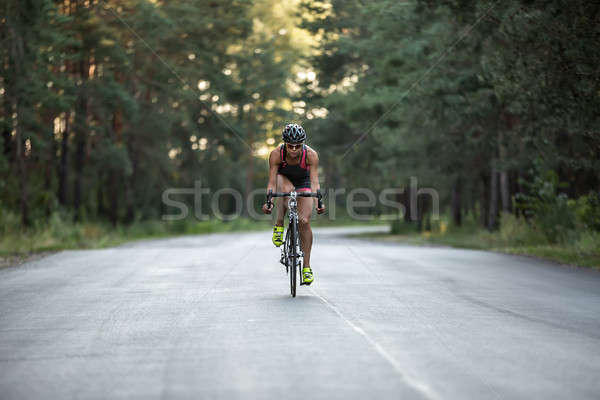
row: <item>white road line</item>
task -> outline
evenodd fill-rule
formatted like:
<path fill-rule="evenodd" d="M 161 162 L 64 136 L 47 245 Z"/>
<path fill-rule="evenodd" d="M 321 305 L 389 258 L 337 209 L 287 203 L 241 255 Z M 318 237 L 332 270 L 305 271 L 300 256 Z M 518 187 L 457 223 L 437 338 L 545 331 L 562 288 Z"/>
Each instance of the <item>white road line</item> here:
<path fill-rule="evenodd" d="M 441 396 L 434 392 L 432 388 L 425 384 L 410 376 L 403 370 L 399 361 L 397 360 L 384 349 L 383 346 L 371 337 L 361 328 L 344 316 L 338 308 L 333 305 L 320 295 L 312 288 L 309 290 L 324 303 L 328 307 L 332 310 L 348 325 L 356 332 L 360 335 L 374 348 L 376 352 L 386 360 L 400 376 L 405 383 L 427 398 L 434 400 L 441 399 Z"/>

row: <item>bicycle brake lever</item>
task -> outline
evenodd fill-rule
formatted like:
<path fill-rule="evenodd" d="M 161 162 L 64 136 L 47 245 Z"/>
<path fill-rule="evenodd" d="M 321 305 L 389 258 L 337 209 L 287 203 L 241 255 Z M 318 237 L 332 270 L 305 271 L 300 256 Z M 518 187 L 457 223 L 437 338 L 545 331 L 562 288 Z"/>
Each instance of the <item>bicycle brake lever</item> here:
<path fill-rule="evenodd" d="M 318 207 L 319 208 L 323 208 L 322 197 L 322 195 L 320 189 L 317 190 Z"/>

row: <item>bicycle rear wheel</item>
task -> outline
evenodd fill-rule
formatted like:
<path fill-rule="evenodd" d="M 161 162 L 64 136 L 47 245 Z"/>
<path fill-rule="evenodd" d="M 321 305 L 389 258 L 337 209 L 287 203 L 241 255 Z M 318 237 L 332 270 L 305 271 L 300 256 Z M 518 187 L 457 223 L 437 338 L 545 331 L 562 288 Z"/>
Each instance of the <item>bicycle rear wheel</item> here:
<path fill-rule="evenodd" d="M 297 251 L 296 240 L 297 231 L 296 226 L 296 221 L 292 219 L 288 228 L 289 232 L 288 253 L 289 266 L 290 286 L 291 296 L 296 298 L 296 278 L 297 274 L 296 269 L 297 258 L 296 249 Z"/>

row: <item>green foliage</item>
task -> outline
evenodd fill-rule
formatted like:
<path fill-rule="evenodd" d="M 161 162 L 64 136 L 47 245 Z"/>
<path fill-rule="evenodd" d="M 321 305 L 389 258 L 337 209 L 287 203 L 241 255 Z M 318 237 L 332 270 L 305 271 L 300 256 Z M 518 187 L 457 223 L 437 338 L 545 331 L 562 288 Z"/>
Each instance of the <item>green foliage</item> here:
<path fill-rule="evenodd" d="M 600 231 L 600 193 L 592 191 L 587 195 L 582 196 L 575 200 L 569 200 L 569 207 L 573 209 L 579 226 L 589 230 Z"/>
<path fill-rule="evenodd" d="M 400 232 L 383 235 L 377 234 L 365 234 L 359 236 L 417 245 L 434 244 L 464 248 L 499 251 L 507 253 L 539 257 L 566 264 L 600 268 L 600 232 L 589 230 L 580 230 L 576 236 L 570 236 L 568 240 L 552 244 L 545 233 L 537 226 L 531 223 L 524 218 L 518 218 L 508 212 L 501 215 L 500 230 L 491 233 L 487 229 L 477 228 L 476 223 L 467 221 L 463 227 L 451 226 L 446 230 L 433 230 L 429 232 Z M 443 216 L 441 221 L 448 220 L 448 216 Z"/>
<path fill-rule="evenodd" d="M 264 178 L 254 172 L 264 169 L 264 160 L 254 154 L 290 115 L 281 105 L 289 96 L 287 83 L 293 75 L 299 56 L 292 35 L 278 33 L 295 28 L 293 21 L 282 16 L 293 13 L 294 5 L 282 7 L 273 0 L 252 1 L 234 0 L 216 2 L 134 0 L 121 2 L 110 0 L 99 2 L 35 0 L 27 2 L 8 0 L 0 23 L 0 138 L 1 142 L 0 173 L 10 178 L 0 181 L 0 201 L 13 212 L 20 212 L 29 226 L 62 209 L 71 210 L 63 217 L 118 222 L 158 218 L 162 212 L 161 194 L 168 187 L 193 187 L 196 180 L 211 188 L 231 187 L 243 193 L 264 184 Z"/>
<path fill-rule="evenodd" d="M 575 248 L 579 254 L 587 254 L 594 255 L 600 259 L 600 232 L 587 230 L 582 232 L 579 238 L 574 244 Z"/>
<path fill-rule="evenodd" d="M 176 221 L 163 221 L 153 220 L 139 221 L 130 225 L 119 225 L 115 227 L 104 222 L 73 223 L 71 215 L 67 212 L 55 212 L 48 218 L 36 220 L 32 227 L 25 229 L 18 225 L 19 216 L 10 212 L 2 212 L 0 216 L 0 255 L 20 254 L 43 251 L 48 251 L 75 248 L 99 248 L 116 245 L 131 240 L 138 239 L 157 238 L 175 235 L 261 230 L 266 230 L 270 228 L 270 222 L 259 222 L 250 220 L 246 218 L 240 218 L 228 223 L 217 220 L 199 221 L 191 219 Z"/>
<path fill-rule="evenodd" d="M 324 161 L 331 169 L 335 181 L 376 188 L 406 186 L 407 177 L 417 175 L 420 185 L 437 188 L 443 203 L 448 204 L 453 183 L 461 179 L 463 203 L 476 204 L 487 215 L 479 220 L 486 226 L 491 205 L 490 188 L 493 173 L 507 171 L 508 182 L 504 188 L 509 198 L 520 190 L 515 184 L 520 178 L 531 184 L 535 175 L 527 173 L 537 159 L 543 159 L 568 186 L 551 193 L 524 192 L 538 215 L 536 224 L 553 241 L 574 240 L 575 220 L 566 196 L 575 198 L 600 184 L 597 173 L 600 150 L 599 119 L 600 97 L 596 95 L 600 89 L 599 54 L 596 50 L 599 27 L 594 18 L 600 11 L 599 5 L 581 0 L 567 4 L 564 0 L 492 2 L 418 1 L 410 3 L 381 0 L 366 2 L 331 1 L 332 9 L 328 12 L 316 2 L 306 0 L 303 5 L 312 18 L 306 18 L 305 26 L 313 32 L 325 31 L 319 52 L 312 61 L 318 72 L 320 91 L 306 91 L 312 106 L 325 106 L 329 111 L 327 119 L 310 122 L 310 127 L 322 132 L 319 142 L 330 147 L 331 153 Z"/>
<path fill-rule="evenodd" d="M 548 243 L 547 235 L 536 226 L 532 225 L 524 218 L 518 218 L 510 213 L 502 213 L 500 222 L 500 228 L 497 234 L 500 243 L 507 247 L 514 247 L 540 245 L 544 245 Z"/>
<path fill-rule="evenodd" d="M 418 228 L 416 224 L 412 223 L 408 223 L 401 219 L 396 219 L 391 222 L 390 229 L 390 233 L 395 235 L 406 234 L 410 234 L 418 232 Z"/>
<path fill-rule="evenodd" d="M 0 255 L 9 255 L 77 248 L 99 248 L 117 245 L 131 240 L 160 238 L 176 235 L 192 235 L 227 232 L 268 231 L 272 228 L 272 221 L 258 221 L 247 218 L 238 218 L 227 222 L 216 219 L 201 221 L 191 218 L 174 221 L 148 220 L 139 220 L 127 225 L 120 225 L 114 226 L 103 221 L 94 222 L 74 223 L 72 216 L 69 211 L 63 210 L 53 213 L 50 217 L 36 219 L 31 228 L 24 228 L 19 225 L 19 216 L 9 211 L 0 211 Z M 354 221 L 343 216 L 335 221 L 330 221 L 323 217 L 313 218 L 314 226 L 340 226 L 357 224 Z M 376 220 L 371 223 L 382 224 Z M 270 238 L 266 234 L 265 241 Z"/>
<path fill-rule="evenodd" d="M 541 175 L 536 174 L 532 182 L 529 186 L 529 194 L 520 194 L 517 196 L 518 206 L 528 218 L 531 218 L 533 224 L 543 232 L 550 243 L 565 242 L 571 239 L 574 234 L 575 227 L 575 213 L 573 209 L 570 205 L 566 194 L 559 192 L 560 187 L 566 186 L 559 182 L 559 178 L 555 171 L 549 170 L 545 174 Z"/>
<path fill-rule="evenodd" d="M 436 188 L 445 207 L 457 182 L 462 182 L 462 204 L 489 214 L 490 188 L 494 171 L 507 172 L 509 196 L 520 190 L 522 209 L 550 242 L 574 241 L 583 229 L 600 229 L 598 196 L 586 195 L 599 186 L 600 79 L 597 18 L 600 9 L 596 3 L 582 0 L 416 1 L 375 0 L 367 2 L 305 0 L 297 15 L 294 2 L 229 0 L 219 2 L 127 0 L 92 1 L 7 0 L 0 24 L 0 136 L 2 143 L 0 159 L 0 203 L 29 225 L 65 209 L 64 217 L 123 223 L 161 217 L 161 193 L 168 187 L 193 187 L 196 180 L 213 190 L 229 186 L 243 193 L 264 185 L 266 162 L 254 152 L 272 145 L 284 120 L 298 120 L 309 130 L 309 144 L 318 149 L 328 187 L 368 187 L 374 189 L 405 187 L 410 176 L 418 176 L 419 186 Z M 526 172 L 541 158 L 556 177 Z M 297 71 L 314 69 L 318 79 L 300 81 Z M 508 229 L 520 230 L 522 221 L 501 216 Z M 433 233 L 439 229 L 436 220 L 419 223 Z M 193 228 L 176 225 L 172 228 L 183 233 Z"/>

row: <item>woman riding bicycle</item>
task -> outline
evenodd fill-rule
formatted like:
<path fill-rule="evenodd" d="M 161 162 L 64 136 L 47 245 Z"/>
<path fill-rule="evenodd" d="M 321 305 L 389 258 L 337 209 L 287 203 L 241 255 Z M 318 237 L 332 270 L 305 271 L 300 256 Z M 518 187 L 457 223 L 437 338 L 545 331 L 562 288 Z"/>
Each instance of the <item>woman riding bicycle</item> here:
<path fill-rule="evenodd" d="M 287 124 L 282 132 L 283 144 L 271 152 L 269 158 L 269 179 L 267 191 L 271 190 L 275 192 L 292 192 L 294 188 L 298 192 L 315 192 L 320 189 L 318 173 L 318 155 L 316 151 L 305 144 L 306 136 L 305 130 L 299 124 Z M 314 280 L 312 270 L 310 266 L 310 255 L 312 244 L 312 230 L 310 226 L 310 219 L 316 199 L 309 197 L 299 197 L 297 201 L 298 217 L 301 246 L 304 256 L 304 266 L 302 271 L 304 283 L 309 284 Z M 281 196 L 277 200 L 277 217 L 272 240 L 275 246 L 280 247 L 283 243 L 283 222 L 288 203 Z M 273 205 L 269 207 L 266 202 L 262 208 L 264 213 L 271 214 Z M 317 204 L 317 212 L 321 215 L 325 210 L 325 205 L 319 208 Z"/>

